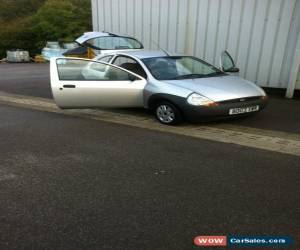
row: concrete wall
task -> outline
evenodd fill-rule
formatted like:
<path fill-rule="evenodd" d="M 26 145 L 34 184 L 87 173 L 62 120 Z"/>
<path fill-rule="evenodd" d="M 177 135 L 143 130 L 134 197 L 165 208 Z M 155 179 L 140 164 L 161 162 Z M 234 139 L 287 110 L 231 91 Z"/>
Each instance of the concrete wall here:
<path fill-rule="evenodd" d="M 159 46 L 171 52 L 185 53 L 197 56 L 215 65 L 219 66 L 219 58 L 221 51 L 226 49 L 230 52 L 240 68 L 240 76 L 255 82 L 262 86 L 286 88 L 293 60 L 295 48 L 300 30 L 300 0 L 92 0 L 94 31 L 106 31 L 133 36 L 142 41 L 146 48 L 155 49 Z M 300 88 L 299 81 L 296 88 Z"/>

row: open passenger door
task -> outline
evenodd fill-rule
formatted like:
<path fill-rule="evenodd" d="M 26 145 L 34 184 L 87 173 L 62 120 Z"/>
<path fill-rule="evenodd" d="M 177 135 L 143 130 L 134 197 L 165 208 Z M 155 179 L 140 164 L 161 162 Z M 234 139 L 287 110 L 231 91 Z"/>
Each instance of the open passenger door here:
<path fill-rule="evenodd" d="M 51 87 L 55 102 L 60 108 L 82 108 L 105 107 L 143 107 L 143 92 L 147 81 L 138 75 L 134 73 L 116 66 L 102 62 L 79 58 L 52 58 L 50 64 Z"/>

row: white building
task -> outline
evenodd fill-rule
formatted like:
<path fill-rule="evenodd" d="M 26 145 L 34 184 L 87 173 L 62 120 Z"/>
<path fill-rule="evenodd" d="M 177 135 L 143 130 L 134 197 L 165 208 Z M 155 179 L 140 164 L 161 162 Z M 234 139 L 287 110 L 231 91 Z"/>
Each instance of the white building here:
<path fill-rule="evenodd" d="M 93 20 L 93 31 L 105 31 L 135 37 L 142 41 L 146 49 L 157 49 L 158 46 L 171 52 L 184 53 L 197 56 L 219 67 L 219 58 L 221 51 L 226 50 L 232 55 L 240 69 L 240 76 L 255 82 L 263 87 L 282 88 L 287 88 L 287 96 L 291 97 L 295 88 L 300 90 L 300 0 L 92 0 Z"/>

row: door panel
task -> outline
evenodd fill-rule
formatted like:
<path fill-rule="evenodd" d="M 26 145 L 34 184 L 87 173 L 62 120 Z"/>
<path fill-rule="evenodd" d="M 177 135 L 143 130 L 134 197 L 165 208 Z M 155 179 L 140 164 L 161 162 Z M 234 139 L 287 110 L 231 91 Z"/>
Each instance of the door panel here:
<path fill-rule="evenodd" d="M 143 91 L 146 84 L 146 80 L 140 77 L 135 74 L 121 68 L 101 62 L 83 59 L 65 58 L 51 59 L 51 85 L 54 98 L 58 106 L 64 108 L 81 108 L 104 107 L 143 107 Z"/>

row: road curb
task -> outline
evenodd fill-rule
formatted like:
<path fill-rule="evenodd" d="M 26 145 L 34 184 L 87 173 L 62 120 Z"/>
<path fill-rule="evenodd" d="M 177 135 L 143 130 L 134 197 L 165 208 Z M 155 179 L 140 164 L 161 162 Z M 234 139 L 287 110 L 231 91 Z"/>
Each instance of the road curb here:
<path fill-rule="evenodd" d="M 0 102 L 4 104 L 18 107 L 50 112 L 60 114 L 85 118 L 124 125 L 180 135 L 226 143 L 230 143 L 242 146 L 283 153 L 293 155 L 300 156 L 300 136 L 296 134 L 274 131 L 258 129 L 247 128 L 239 126 L 227 125 L 221 127 L 215 126 L 192 125 L 174 126 L 168 126 L 162 125 L 152 118 L 151 118 L 129 114 L 125 114 L 96 109 L 94 110 L 89 109 L 83 110 L 65 110 L 59 109 L 51 99 L 19 95 L 12 94 L 4 92 L 0 92 Z"/>

